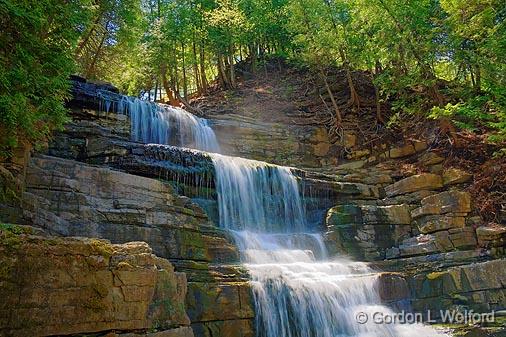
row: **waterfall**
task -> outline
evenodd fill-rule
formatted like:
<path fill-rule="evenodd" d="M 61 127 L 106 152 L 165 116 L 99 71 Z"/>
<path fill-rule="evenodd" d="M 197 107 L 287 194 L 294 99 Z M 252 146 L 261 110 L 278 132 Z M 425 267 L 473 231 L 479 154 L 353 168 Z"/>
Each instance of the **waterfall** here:
<path fill-rule="evenodd" d="M 444 334 L 422 324 L 377 324 L 370 319 L 365 325 L 357 322 L 356 315 L 363 312 L 371 319 L 376 312 L 393 318 L 394 312 L 382 305 L 377 288 L 378 275 L 365 264 L 344 259 L 328 260 L 325 246 L 321 235 L 307 232 L 303 204 L 297 180 L 288 168 L 250 160 L 213 154 L 212 158 L 216 173 L 216 187 L 218 195 L 220 226 L 231 231 L 241 253 L 242 261 L 250 274 L 256 314 L 256 337 L 427 337 L 444 336 Z"/>
<path fill-rule="evenodd" d="M 370 320 L 364 325 L 356 321 L 356 314 L 362 312 L 370 316 L 375 312 L 392 315 L 392 311 L 381 304 L 377 289 L 378 275 L 365 264 L 344 259 L 329 260 L 321 234 L 309 233 L 303 201 L 297 179 L 289 168 L 241 158 L 224 156 L 216 153 L 210 153 L 215 171 L 215 184 L 218 197 L 219 225 L 232 233 L 241 253 L 241 258 L 250 274 L 254 302 L 256 309 L 256 337 L 432 337 L 445 335 L 430 327 L 419 324 L 376 324 Z M 132 139 L 136 141 L 181 146 L 218 153 L 219 149 L 215 134 L 204 119 L 195 117 L 184 110 L 156 104 L 129 97 L 124 97 L 117 102 L 116 111 L 130 116 Z M 106 101 L 106 110 L 111 109 L 111 102 Z"/>
<path fill-rule="evenodd" d="M 218 200 L 220 227 L 228 229 L 247 229 L 262 232 L 271 231 L 275 229 L 280 232 L 301 232 L 305 227 L 305 216 L 297 180 L 291 172 L 290 168 L 267 164 L 263 162 L 234 157 L 212 154 L 211 157 L 214 164 L 216 175 L 216 185 Z"/>
<path fill-rule="evenodd" d="M 118 113 L 128 115 L 130 119 L 131 127 L 131 139 L 138 142 L 171 145 L 184 147 L 212 152 L 219 152 L 219 146 L 214 132 L 206 119 L 197 117 L 185 110 L 167 105 L 159 104 L 139 99 L 134 97 L 120 96 L 119 100 L 113 102 L 108 97 L 103 97 L 102 108 L 107 111 L 114 109 Z"/>
<path fill-rule="evenodd" d="M 364 263 L 344 259 L 326 260 L 325 248 L 321 244 L 321 236 L 314 234 L 294 234 L 301 237 L 294 240 L 291 234 L 262 234 L 245 231 L 236 231 L 234 235 L 242 256 L 243 263 L 249 271 L 256 310 L 257 337 L 422 337 L 446 336 L 445 334 L 423 324 L 377 324 L 372 321 L 373 314 L 377 312 L 389 317 L 394 317 L 393 311 L 381 304 L 377 289 L 378 275 Z M 356 321 L 359 313 L 368 314 L 369 321 L 363 325 Z"/>

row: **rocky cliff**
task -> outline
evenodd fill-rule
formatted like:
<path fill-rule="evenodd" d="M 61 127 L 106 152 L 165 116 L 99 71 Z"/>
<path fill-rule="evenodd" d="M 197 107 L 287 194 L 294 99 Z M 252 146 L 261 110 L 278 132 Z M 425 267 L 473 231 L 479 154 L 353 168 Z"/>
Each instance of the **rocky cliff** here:
<path fill-rule="evenodd" d="M 254 337 L 254 313 L 248 276 L 239 264 L 238 251 L 228 234 L 215 226 L 217 215 L 214 169 L 210 157 L 202 152 L 167 146 L 148 145 L 130 141 L 130 125 L 128 117 L 103 106 L 104 94 L 112 102 L 118 94 L 108 88 L 81 81 L 75 87 L 74 100 L 69 103 L 73 119 L 42 151 L 29 157 L 24 150 L 1 171 L 3 177 L 14 175 L 23 187 L 16 202 L 2 203 L 1 221 L 23 224 L 31 227 L 2 226 L 2 244 L 0 248 L 2 296 L 8 299 L 2 310 L 0 330 L 5 335 L 21 336 L 76 335 L 84 333 L 132 336 Z M 468 308 L 478 311 L 500 310 L 506 308 L 504 248 L 506 237 L 504 223 L 489 227 L 476 211 L 468 186 L 474 175 L 460 169 L 443 164 L 444 159 L 423 142 L 408 142 L 400 146 L 383 145 L 376 153 L 357 149 L 351 135 L 344 137 L 347 143 L 331 147 L 327 132 L 315 125 L 289 125 L 290 113 L 285 108 L 280 110 L 284 117 L 260 114 L 244 117 L 243 113 L 211 114 L 212 122 L 225 150 L 232 154 L 298 167 L 295 171 L 304 192 L 304 198 L 314 230 L 325 232 L 326 246 L 333 255 L 348 255 L 358 260 L 369 261 L 381 272 L 379 290 L 384 301 L 396 307 L 411 306 L 414 310 Z M 350 162 L 339 166 L 334 152 L 347 145 Z M 406 166 L 423 168 L 419 170 L 405 170 Z"/>

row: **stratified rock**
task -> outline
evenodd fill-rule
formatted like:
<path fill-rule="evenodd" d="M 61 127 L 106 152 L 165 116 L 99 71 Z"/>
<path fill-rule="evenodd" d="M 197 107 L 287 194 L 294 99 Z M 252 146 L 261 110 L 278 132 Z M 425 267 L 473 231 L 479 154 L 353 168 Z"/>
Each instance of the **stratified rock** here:
<path fill-rule="evenodd" d="M 330 209 L 327 213 L 327 218 L 326 222 L 328 226 L 336 225 L 353 224 L 410 224 L 411 220 L 409 205 L 372 206 L 374 205 L 339 205 Z"/>
<path fill-rule="evenodd" d="M 450 214 L 446 214 L 442 216 L 436 215 L 430 215 L 424 216 L 416 220 L 417 225 L 420 232 L 424 234 L 432 233 L 453 228 L 461 228 L 465 226 L 465 218 L 462 216 L 454 216 Z"/>
<path fill-rule="evenodd" d="M 489 312 L 493 310 L 500 310 L 506 306 L 506 259 L 497 260 L 478 263 L 455 267 L 439 272 L 422 273 L 411 279 L 409 283 L 411 292 L 414 298 L 412 302 L 414 311 L 425 311 L 430 310 L 435 314 L 440 312 L 440 310 L 455 309 L 456 304 L 466 309 L 478 312 Z"/>
<path fill-rule="evenodd" d="M 400 256 L 405 257 L 420 255 L 427 255 L 439 252 L 434 235 L 426 234 L 428 235 L 421 235 L 404 240 L 399 246 Z"/>
<path fill-rule="evenodd" d="M 443 186 L 443 181 L 441 176 L 435 174 L 425 173 L 423 174 L 415 175 L 408 177 L 396 182 L 384 188 L 387 196 L 390 197 L 422 190 L 437 190 Z"/>
<path fill-rule="evenodd" d="M 53 234 L 65 236 L 80 236 L 105 238 L 118 243 L 142 239 L 149 243 L 157 255 L 173 259 L 189 259 L 207 261 L 237 261 L 238 257 L 236 249 L 218 229 L 214 228 L 202 209 L 187 198 L 176 195 L 170 185 L 158 180 L 136 176 L 113 170 L 82 164 L 67 160 L 46 156 L 34 157 L 27 169 L 26 185 L 27 189 L 23 196 L 25 219 L 34 225 L 42 228 Z"/>
<path fill-rule="evenodd" d="M 401 147 L 396 148 L 392 148 L 388 153 L 388 157 L 394 159 L 406 157 L 416 153 L 424 150 L 427 148 L 427 144 L 424 142 L 412 142 L 414 143 L 407 144 Z"/>
<path fill-rule="evenodd" d="M 167 330 L 154 332 L 140 333 L 119 333 L 111 332 L 103 337 L 194 337 L 194 333 L 191 327 L 180 327 L 173 329 Z"/>
<path fill-rule="evenodd" d="M 456 168 L 449 168 L 443 171 L 443 182 L 445 186 L 450 185 L 463 183 L 467 182 L 472 179 L 472 174 Z"/>
<path fill-rule="evenodd" d="M 362 168 L 365 164 L 365 161 L 363 160 L 358 160 L 360 161 L 355 161 L 342 164 L 340 164 L 337 168 L 341 170 L 353 170 Z"/>
<path fill-rule="evenodd" d="M 170 261 L 154 256 L 148 244 L 141 242 L 132 242 L 116 246 L 108 241 L 95 239 L 42 237 L 23 234 L 16 234 L 3 230 L 0 234 L 0 263 L 2 267 L 0 287 L 0 334 L 4 336 L 37 336 L 91 333 L 114 330 L 130 330 L 169 329 L 190 325 L 184 304 L 187 286 L 185 274 L 175 273 Z M 174 336 L 193 336 L 191 332 Z"/>
<path fill-rule="evenodd" d="M 410 295 L 408 285 L 405 278 L 401 274 L 397 273 L 385 273 L 387 272 L 379 274 L 378 285 L 378 289 L 379 295 L 382 301 L 389 303 L 401 301 L 409 299 Z"/>
<path fill-rule="evenodd" d="M 412 211 L 411 215 L 414 219 L 425 215 L 437 215 L 451 213 L 455 215 L 461 214 L 464 216 L 471 211 L 471 198 L 469 193 L 458 191 L 447 191 L 427 197 L 421 200 L 422 206 Z"/>
<path fill-rule="evenodd" d="M 506 243 L 506 227 L 496 225 L 494 226 L 482 226 L 477 228 L 476 231 L 477 236 L 479 245 L 484 248 L 497 247 L 503 247 Z"/>

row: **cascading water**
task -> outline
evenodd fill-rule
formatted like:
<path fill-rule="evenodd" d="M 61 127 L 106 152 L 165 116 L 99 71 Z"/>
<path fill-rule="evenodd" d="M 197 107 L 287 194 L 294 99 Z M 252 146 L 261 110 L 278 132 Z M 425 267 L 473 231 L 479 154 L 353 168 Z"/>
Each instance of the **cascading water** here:
<path fill-rule="evenodd" d="M 119 113 L 130 116 L 131 130 L 131 136 L 132 140 L 145 143 L 149 143 L 171 145 L 185 147 L 212 152 L 219 152 L 219 147 L 215 133 L 209 125 L 206 119 L 197 117 L 190 113 L 182 109 L 166 105 L 159 104 L 143 100 L 134 97 L 122 96 L 116 101 L 111 101 L 108 97 L 104 97 L 102 104 L 104 110 L 108 111 L 113 109 Z"/>
<path fill-rule="evenodd" d="M 365 264 L 344 259 L 329 261 L 321 235 L 306 233 L 303 203 L 300 194 L 297 180 L 288 168 L 240 158 L 212 155 L 216 173 L 216 186 L 218 194 L 220 222 L 221 226 L 232 231 L 241 252 L 242 259 L 250 274 L 256 310 L 256 325 L 257 337 L 382 337 L 444 336 L 444 334 L 421 324 L 378 324 L 370 320 L 364 324 L 357 322 L 356 314 L 365 313 L 370 319 L 376 311 L 393 318 L 393 312 L 381 304 L 376 286 L 378 275 Z"/>
<path fill-rule="evenodd" d="M 344 259 L 329 261 L 321 235 L 308 233 L 304 208 L 297 180 L 289 168 L 241 158 L 210 154 L 215 168 L 219 210 L 220 226 L 231 231 L 235 237 L 244 263 L 250 273 L 256 309 L 256 327 L 257 337 L 406 337 L 421 336 L 428 337 L 444 335 L 431 328 L 420 324 L 411 325 L 395 324 L 358 324 L 355 316 L 359 311 L 370 315 L 374 312 L 392 313 L 389 309 L 381 305 L 376 286 L 377 275 L 363 263 L 349 261 Z M 215 135 L 205 119 L 198 118 L 183 110 L 123 96 L 113 109 L 130 117 L 132 138 L 137 141 L 187 147 L 213 152 L 220 151 Z M 111 109 L 112 101 L 104 100 L 106 112 Z"/>
<path fill-rule="evenodd" d="M 297 181 L 288 168 L 268 164 L 263 162 L 234 157 L 212 154 L 211 157 L 213 161 L 216 173 L 216 187 L 217 191 L 220 222 L 221 227 L 234 230 L 247 229 L 262 232 L 275 229 L 280 232 L 301 232 L 305 227 L 304 221 L 305 217 Z"/>

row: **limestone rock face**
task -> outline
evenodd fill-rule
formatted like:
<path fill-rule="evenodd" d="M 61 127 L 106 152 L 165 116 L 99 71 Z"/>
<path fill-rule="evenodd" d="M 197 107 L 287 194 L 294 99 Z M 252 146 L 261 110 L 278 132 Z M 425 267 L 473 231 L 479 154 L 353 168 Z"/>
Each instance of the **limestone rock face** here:
<path fill-rule="evenodd" d="M 461 228 L 465 226 L 465 217 L 461 216 L 454 216 L 446 214 L 442 216 L 434 215 L 428 215 L 417 219 L 418 229 L 422 234 L 426 234 L 436 232 L 453 228 Z"/>
<path fill-rule="evenodd" d="M 409 205 L 401 205 L 380 206 L 368 205 L 339 205 L 330 209 L 327 214 L 327 225 L 341 225 L 353 223 L 374 224 L 410 224 L 411 220 Z"/>
<path fill-rule="evenodd" d="M 386 195 L 390 197 L 409 193 L 422 190 L 436 190 L 443 187 L 443 181 L 441 176 L 439 175 L 428 173 L 423 174 L 415 175 L 405 178 L 390 185 L 385 188 Z"/>
<path fill-rule="evenodd" d="M 157 255 L 174 259 L 187 259 L 208 261 L 219 260 L 238 261 L 237 251 L 218 230 L 214 228 L 203 211 L 185 198 L 177 196 L 169 185 L 157 180 L 127 174 L 105 168 L 101 168 L 47 156 L 34 157 L 27 169 L 26 185 L 27 189 L 23 196 L 25 218 L 31 223 L 44 229 L 53 234 L 65 236 L 80 236 L 105 238 L 118 243 L 142 239 L 149 243 Z"/>
<path fill-rule="evenodd" d="M 176 273 L 169 261 L 156 257 L 146 243 L 134 242 L 118 245 L 100 239 L 43 237 L 24 234 L 16 234 L 3 230 L 0 234 L 0 263 L 2 267 L 0 278 L 0 334 L 4 336 L 40 336 L 98 332 L 112 330 L 144 330 L 153 329 L 168 330 L 186 326 L 180 333 L 173 331 L 166 336 L 188 337 L 193 335 L 189 327 L 190 321 L 185 311 L 186 279 L 184 274 Z"/>
<path fill-rule="evenodd" d="M 442 309 L 450 309 L 456 305 L 478 312 L 489 312 L 493 310 L 501 310 L 506 304 L 506 259 L 497 260 L 466 265 L 450 268 L 441 272 L 422 273 L 409 280 L 410 288 L 414 298 L 413 303 L 414 310 L 419 311 L 431 310 L 435 313 Z"/>
<path fill-rule="evenodd" d="M 495 226 L 482 226 L 477 228 L 476 231 L 477 236 L 479 245 L 484 248 L 497 247 L 503 247 L 506 243 L 506 227 L 497 225 Z"/>
<path fill-rule="evenodd" d="M 54 235 L 96 237 L 105 238 L 117 243 L 139 240 L 147 241 L 157 255 L 170 259 L 178 270 L 188 275 L 188 291 L 186 303 L 194 325 L 215 324 L 215 336 L 220 336 L 216 330 L 220 326 L 228 326 L 252 319 L 252 306 L 247 279 L 240 272 L 234 271 L 211 270 L 210 264 L 237 263 L 239 259 L 237 250 L 228 235 L 214 226 L 202 209 L 186 197 L 178 196 L 169 184 L 156 180 L 49 156 L 35 156 L 27 169 L 27 189 L 23 196 L 24 207 L 24 219 Z M 196 315 L 193 312 L 210 312 L 214 310 L 214 316 Z M 223 289 L 241 289 L 242 298 L 232 291 L 223 291 Z M 211 287 L 213 291 L 196 291 L 206 286 Z M 213 290 L 222 295 L 217 297 Z M 234 287 L 228 285 L 235 282 Z"/>
<path fill-rule="evenodd" d="M 387 206 L 359 205 L 338 205 L 330 209 L 327 213 L 326 223 L 327 227 L 327 231 L 325 238 L 330 251 L 336 253 L 350 255 L 358 259 L 372 260 L 385 259 L 386 249 L 398 244 L 400 240 L 408 234 L 411 227 L 410 225 L 411 219 L 408 205 L 393 205 Z"/>
<path fill-rule="evenodd" d="M 411 216 L 415 218 L 427 215 L 437 215 L 448 214 L 450 213 L 455 215 L 460 214 L 468 214 L 471 210 L 471 198 L 469 193 L 458 191 L 447 191 L 424 198 L 421 202 L 422 206 L 412 211 Z"/>

